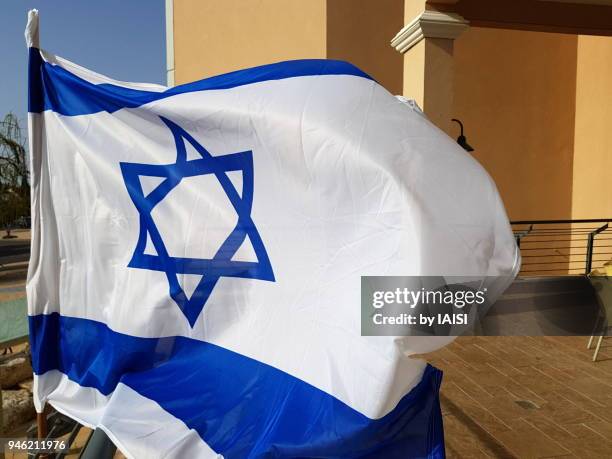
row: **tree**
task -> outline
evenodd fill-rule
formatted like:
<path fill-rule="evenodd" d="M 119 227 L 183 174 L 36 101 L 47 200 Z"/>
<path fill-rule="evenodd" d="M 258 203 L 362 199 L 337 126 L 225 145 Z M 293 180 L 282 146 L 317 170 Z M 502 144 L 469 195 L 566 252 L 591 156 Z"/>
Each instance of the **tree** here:
<path fill-rule="evenodd" d="M 4 228 L 8 234 L 4 237 L 11 237 L 10 231 L 15 225 L 19 218 L 28 216 L 30 211 L 28 172 L 26 157 L 25 139 L 23 135 L 17 119 L 14 114 L 8 113 L 0 124 L 0 227 Z"/>

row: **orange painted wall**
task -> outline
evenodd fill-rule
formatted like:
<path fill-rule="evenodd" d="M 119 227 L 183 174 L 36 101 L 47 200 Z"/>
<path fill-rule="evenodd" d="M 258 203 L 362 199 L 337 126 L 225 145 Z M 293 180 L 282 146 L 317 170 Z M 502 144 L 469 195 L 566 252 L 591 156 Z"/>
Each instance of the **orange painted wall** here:
<path fill-rule="evenodd" d="M 205 0 L 174 0 L 175 83 L 178 84 L 239 69 L 285 60 L 308 58 L 325 58 L 345 60 L 353 63 L 368 73 L 394 94 L 401 93 L 403 58 L 389 44 L 390 39 L 403 25 L 404 0 Z"/>
<path fill-rule="evenodd" d="M 235 70 L 284 60 L 306 58 L 323 58 L 326 54 L 326 0 L 291 1 L 287 0 L 174 0 L 174 23 L 175 83 L 179 84 Z"/>
<path fill-rule="evenodd" d="M 345 60 L 356 65 L 369 74 L 394 94 L 401 94 L 403 81 L 402 73 L 403 63 L 403 56 L 390 46 L 390 39 L 404 26 L 404 0 L 327 0 L 327 58 Z"/>
<path fill-rule="evenodd" d="M 469 143 L 476 149 L 474 155 L 490 173 L 496 182 L 507 209 L 510 219 L 564 219 L 572 216 L 572 201 L 576 67 L 578 36 L 570 35 L 471 27 L 455 41 L 455 116 L 463 121 Z"/>

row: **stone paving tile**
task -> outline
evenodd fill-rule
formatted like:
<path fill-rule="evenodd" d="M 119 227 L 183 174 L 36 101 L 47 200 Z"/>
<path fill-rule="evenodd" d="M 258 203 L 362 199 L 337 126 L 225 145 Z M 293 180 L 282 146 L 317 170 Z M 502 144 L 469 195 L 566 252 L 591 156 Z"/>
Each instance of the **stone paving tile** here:
<path fill-rule="evenodd" d="M 562 444 L 566 442 L 567 438 L 574 436 L 572 433 L 566 430 L 555 422 L 545 417 L 531 416 L 525 419 L 525 420 L 536 429 L 542 432 L 550 438 Z"/>
<path fill-rule="evenodd" d="M 589 393 L 586 394 L 577 392 L 570 388 L 559 394 L 559 395 L 577 405 L 582 407 L 588 411 L 597 410 L 601 408 L 607 406 L 601 402 L 597 400 L 599 394 Z"/>
<path fill-rule="evenodd" d="M 586 426 L 581 424 L 577 424 L 570 427 L 574 436 L 568 437 L 564 440 L 564 444 L 577 456 L 583 458 L 608 458 L 612 457 L 612 442 L 603 436 Z"/>
<path fill-rule="evenodd" d="M 524 420 L 521 419 L 512 423 L 512 428 L 510 431 L 501 433 L 496 436 L 509 450 L 521 458 L 537 458 L 566 455 L 573 453 L 571 451 L 542 432 L 536 429 Z"/>
<path fill-rule="evenodd" d="M 469 396 L 457 386 L 451 383 L 445 389 L 445 395 L 448 399 L 450 403 L 472 418 L 474 422 L 491 434 L 508 431 L 510 428 L 505 422 L 492 411 L 487 409 L 481 402 L 475 400 Z"/>
<path fill-rule="evenodd" d="M 585 423 L 585 425 L 591 429 L 605 438 L 612 439 L 612 423 L 603 421 L 599 421 L 597 422 L 593 422 Z M 612 456 L 612 451 L 611 454 Z"/>
<path fill-rule="evenodd" d="M 529 401 L 539 406 L 541 406 L 547 400 L 536 393 L 527 386 L 522 385 L 513 380 L 508 380 L 505 384 L 503 388 L 506 391 L 512 396 L 514 400 L 520 400 Z"/>
<path fill-rule="evenodd" d="M 499 395 L 495 397 L 490 401 L 481 401 L 481 404 L 489 411 L 509 425 L 517 419 L 527 415 L 528 408 L 524 408 L 517 404 L 517 400 L 508 393 L 501 393 L 501 390 Z M 525 402 L 529 403 L 529 399 Z M 535 406 L 539 406 L 536 403 Z"/>
<path fill-rule="evenodd" d="M 448 414 L 444 417 L 445 427 L 445 437 L 448 456 L 461 458 L 474 457 L 512 458 L 516 457 L 502 444 L 492 435 L 484 429 L 460 408 L 447 398 L 442 396 L 442 405 L 447 407 Z M 446 434 L 450 431 L 452 435 Z"/>
<path fill-rule="evenodd" d="M 593 409 L 586 410 L 560 396 L 555 400 L 545 403 L 538 412 L 537 416 L 545 417 L 553 421 L 562 426 L 587 422 L 598 421 L 602 420 L 600 417 L 593 413 Z"/>
<path fill-rule="evenodd" d="M 602 348 L 602 356 L 610 355 L 610 360 L 591 362 L 592 352 L 586 349 L 587 337 L 461 337 L 444 349 L 425 357 L 444 372 L 441 397 L 448 457 L 467 458 L 476 457 L 557 458 L 612 458 L 612 338 L 610 348 Z"/>
<path fill-rule="evenodd" d="M 612 409 L 609 407 L 603 407 L 597 408 L 593 407 L 588 409 L 590 413 L 597 417 L 601 420 L 611 423 L 612 423 Z M 612 458 L 612 453 L 611 456 Z"/>
<path fill-rule="evenodd" d="M 444 416 L 445 430 L 452 430 L 454 433 L 453 437 L 445 436 L 445 447 L 447 458 L 479 458 L 482 451 L 479 447 L 479 442 L 463 424 L 452 415 Z"/>
<path fill-rule="evenodd" d="M 569 454 L 569 455 L 555 456 L 551 456 L 544 458 L 547 459 L 579 459 L 579 457 L 573 454 Z"/>
<path fill-rule="evenodd" d="M 472 379 L 467 375 L 461 372 L 457 371 L 449 374 L 447 379 L 445 374 L 445 381 L 450 383 L 451 382 L 455 383 L 458 387 L 468 395 L 476 400 L 493 397 L 493 396 L 479 385 Z"/>
<path fill-rule="evenodd" d="M 584 373 L 576 368 L 562 369 L 555 367 L 548 363 L 538 363 L 540 364 L 530 366 L 531 368 L 538 372 L 540 372 L 554 379 L 562 381 L 567 381 L 572 380 L 583 375 Z"/>

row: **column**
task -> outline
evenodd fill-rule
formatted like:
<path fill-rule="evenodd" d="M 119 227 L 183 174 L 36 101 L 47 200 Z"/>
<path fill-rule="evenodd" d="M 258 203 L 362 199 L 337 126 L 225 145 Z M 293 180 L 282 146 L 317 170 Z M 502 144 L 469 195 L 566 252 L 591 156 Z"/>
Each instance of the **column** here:
<path fill-rule="evenodd" d="M 454 73 L 453 42 L 468 26 L 468 22 L 457 14 L 423 9 L 404 26 L 391 41 L 391 45 L 404 56 L 403 96 L 417 100 L 416 101 L 432 122 L 450 135 L 456 136 L 457 129 L 450 121 L 453 117 Z M 407 16 L 415 10 L 406 10 Z M 428 6 L 423 2 L 423 7 Z"/>

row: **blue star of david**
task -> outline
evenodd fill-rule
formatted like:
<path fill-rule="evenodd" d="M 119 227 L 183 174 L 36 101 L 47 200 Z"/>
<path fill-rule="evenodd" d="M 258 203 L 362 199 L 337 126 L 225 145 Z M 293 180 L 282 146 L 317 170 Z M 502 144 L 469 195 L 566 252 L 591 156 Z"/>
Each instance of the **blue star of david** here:
<path fill-rule="evenodd" d="M 193 327 L 218 281 L 222 277 L 242 278 L 275 281 L 273 271 L 262 240 L 251 217 L 254 182 L 252 150 L 218 156 L 213 156 L 181 127 L 164 117 L 160 117 L 173 134 L 177 152 L 176 163 L 164 165 L 143 164 L 121 162 L 120 166 L 127 190 L 140 216 L 140 228 L 138 240 L 128 267 L 165 272 L 169 286 L 169 294 Z M 151 215 L 152 210 L 186 177 L 214 174 L 239 217 L 236 225 L 211 259 L 174 257 L 169 255 L 159 231 Z M 189 299 L 179 283 L 178 274 L 198 274 L 203 276 Z M 248 236 L 255 253 L 257 262 L 237 261 L 231 260 Z M 143 190 L 140 178 L 149 176 L 162 179 L 158 186 L 146 195 Z M 240 195 L 226 173 L 241 170 L 243 179 L 242 193 Z M 185 142 L 189 142 L 202 158 L 188 160 Z M 148 235 L 156 251 L 156 255 L 145 254 Z"/>

